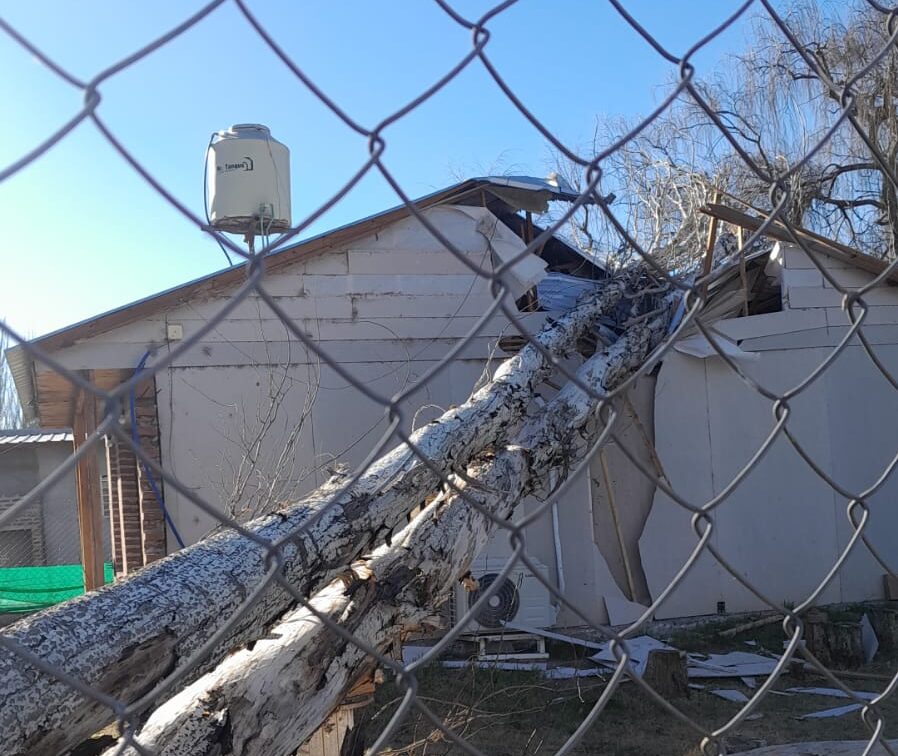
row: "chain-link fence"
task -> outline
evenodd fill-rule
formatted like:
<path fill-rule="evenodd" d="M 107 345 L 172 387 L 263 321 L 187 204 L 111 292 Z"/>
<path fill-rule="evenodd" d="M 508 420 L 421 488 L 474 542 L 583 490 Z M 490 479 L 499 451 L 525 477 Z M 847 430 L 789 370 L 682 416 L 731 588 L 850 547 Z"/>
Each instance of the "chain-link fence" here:
<path fill-rule="evenodd" d="M 895 671 L 850 668 L 891 653 L 895 623 L 889 604 L 896 534 L 891 473 L 898 459 L 890 412 L 897 405 L 893 232 L 898 218 L 893 81 L 897 11 L 873 2 L 834 15 L 826 40 L 807 37 L 813 4 L 789 11 L 748 0 L 681 56 L 668 50 L 618 2 L 611 3 L 623 23 L 679 72 L 663 100 L 647 118 L 602 136 L 587 153 L 562 142 L 535 116 L 490 58 L 491 28 L 517 4 L 505 1 L 474 21 L 439 0 L 448 28 L 471 36 L 471 49 L 434 84 L 371 129 L 355 121 L 288 55 L 244 1 L 232 0 L 255 33 L 317 100 L 369 145 L 369 157 L 345 186 L 287 231 L 250 252 L 180 202 L 105 124 L 99 104 L 104 84 L 206 20 L 226 0 L 216 0 L 161 37 L 86 81 L 76 77 L 1 19 L 3 32 L 85 97 L 82 108 L 51 136 L 0 173 L 9 182 L 88 121 L 177 214 L 217 239 L 241 264 L 221 274 L 58 335 L 29 341 L 1 326 L 18 343 L 9 360 L 27 413 L 46 427 L 72 426 L 75 452 L 21 496 L 0 499 L 0 534 L 5 538 L 63 482 L 76 488 L 80 554 L 88 585 L 104 583 L 104 562 L 118 575 L 113 586 L 28 618 L 0 634 L 0 730 L 9 753 L 62 753 L 90 741 L 115 753 L 289 753 L 342 741 L 343 752 L 489 752 L 728 753 L 764 742 L 835 739 L 849 731 L 884 751 Z M 466 181 L 418 201 L 409 197 L 384 162 L 388 130 L 473 67 L 483 68 L 502 97 L 557 150 L 563 181 L 497 177 Z M 753 73 L 779 72 L 824 106 L 816 127 L 788 125 L 779 141 L 801 151 L 771 154 L 752 96 L 784 119 L 789 97 L 751 81 L 731 105 L 699 82 L 693 57 L 752 12 L 767 33 Z M 293 247 L 299 235 L 375 171 L 394 189 L 399 208 Z M 823 681 L 837 700 L 825 716 L 796 704 L 804 679 Z M 344 717 L 377 688 L 377 706 L 366 708 L 367 744 Z M 53 539 L 30 520 L 28 539 L 9 548 L 47 550 Z M 480 671 L 478 681 L 450 687 L 455 668 Z M 718 612 L 718 621 L 673 621 Z M 838 605 L 827 622 L 818 605 Z M 549 200 L 563 210 L 540 215 Z"/>

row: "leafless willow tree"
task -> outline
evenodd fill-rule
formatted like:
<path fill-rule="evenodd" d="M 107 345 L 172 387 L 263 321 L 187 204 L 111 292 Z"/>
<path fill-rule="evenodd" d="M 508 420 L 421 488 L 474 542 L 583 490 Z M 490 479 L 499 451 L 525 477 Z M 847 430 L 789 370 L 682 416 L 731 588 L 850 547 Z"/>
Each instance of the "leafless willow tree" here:
<path fill-rule="evenodd" d="M 12 377 L 5 355 L 6 349 L 12 346 L 10 338 L 5 332 L 0 332 L 0 428 L 11 428 L 20 426 L 22 422 L 22 416 L 21 409 L 15 389 Z"/>
<path fill-rule="evenodd" d="M 798 44 L 792 43 L 766 14 L 753 20 L 749 42 L 743 54 L 732 56 L 716 75 L 696 81 L 698 91 L 728 135 L 753 161 L 752 167 L 723 135 L 712 117 L 687 92 L 675 100 L 663 114 L 603 160 L 600 190 L 618 221 L 643 249 L 651 250 L 677 269 L 697 259 L 706 237 L 706 221 L 696 210 L 719 192 L 722 200 L 742 210 L 769 212 L 782 200 L 782 214 L 793 222 L 878 257 L 894 257 L 898 248 L 898 193 L 888 174 L 898 159 L 898 52 L 889 43 L 888 16 L 857 0 L 829 5 L 807 0 L 792 2 L 782 13 Z M 582 209 L 570 225 L 570 234 L 581 247 L 621 265 L 632 259 L 634 250 L 597 207 Z M 638 120 L 599 118 L 591 146 L 594 155 L 618 141 L 638 124 Z M 584 186 L 578 170 L 558 159 L 559 169 L 574 186 Z M 845 106 L 872 143 L 872 150 L 849 121 L 836 126 Z M 787 192 L 771 195 L 772 179 L 779 179 Z M 801 161 L 822 143 L 809 161 Z M 851 96 L 843 101 L 843 94 L 849 85 Z"/>

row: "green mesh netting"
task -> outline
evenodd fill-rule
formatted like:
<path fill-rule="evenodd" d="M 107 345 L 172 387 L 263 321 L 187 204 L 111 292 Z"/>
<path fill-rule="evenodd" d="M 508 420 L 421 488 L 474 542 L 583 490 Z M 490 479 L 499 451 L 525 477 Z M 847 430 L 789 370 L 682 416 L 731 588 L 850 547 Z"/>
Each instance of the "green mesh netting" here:
<path fill-rule="evenodd" d="M 80 564 L 70 565 L 38 566 L 0 568 L 0 613 L 14 613 L 36 611 L 67 600 L 84 593 L 83 572 Z M 104 583 L 110 583 L 113 579 L 112 565 L 108 563 L 104 565 Z"/>

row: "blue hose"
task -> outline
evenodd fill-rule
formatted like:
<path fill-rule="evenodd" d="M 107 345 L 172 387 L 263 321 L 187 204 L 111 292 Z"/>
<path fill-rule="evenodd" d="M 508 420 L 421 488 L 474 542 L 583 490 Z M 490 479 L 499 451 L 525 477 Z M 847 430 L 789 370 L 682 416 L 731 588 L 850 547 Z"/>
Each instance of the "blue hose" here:
<path fill-rule="evenodd" d="M 162 494 L 150 469 L 143 461 L 139 460 L 142 470 L 145 475 L 162 513 L 165 522 L 173 534 L 180 548 L 184 548 L 185 544 L 173 522 L 167 510 Z M 133 384 L 129 393 L 129 402 L 132 442 L 136 450 L 140 447 L 140 443 L 136 419 L 136 395 L 135 384 Z M 148 350 L 142 356 L 135 369 L 135 376 L 144 370 L 146 361 L 152 353 Z"/>

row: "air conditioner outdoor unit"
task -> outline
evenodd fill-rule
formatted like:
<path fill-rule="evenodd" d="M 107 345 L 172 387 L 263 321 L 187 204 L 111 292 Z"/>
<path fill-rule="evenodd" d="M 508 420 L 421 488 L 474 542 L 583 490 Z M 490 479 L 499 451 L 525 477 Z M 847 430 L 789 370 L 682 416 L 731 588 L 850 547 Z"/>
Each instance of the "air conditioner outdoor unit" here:
<path fill-rule="evenodd" d="M 526 566 L 518 562 L 509 573 L 493 596 L 466 624 L 464 629 L 466 633 L 494 634 L 503 633 L 506 622 L 539 629 L 551 627 L 555 622 L 557 611 L 548 590 Z M 500 554 L 490 553 L 489 548 L 471 564 L 471 574 L 478 584 L 478 590 L 470 591 L 459 585 L 456 589 L 453 620 L 457 622 L 462 620 L 480 596 L 498 579 L 511 553 Z M 543 565 L 537 564 L 540 573 L 545 579 L 549 579 L 549 569 Z"/>

